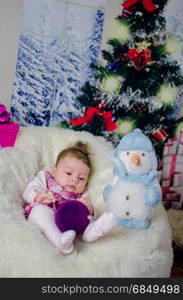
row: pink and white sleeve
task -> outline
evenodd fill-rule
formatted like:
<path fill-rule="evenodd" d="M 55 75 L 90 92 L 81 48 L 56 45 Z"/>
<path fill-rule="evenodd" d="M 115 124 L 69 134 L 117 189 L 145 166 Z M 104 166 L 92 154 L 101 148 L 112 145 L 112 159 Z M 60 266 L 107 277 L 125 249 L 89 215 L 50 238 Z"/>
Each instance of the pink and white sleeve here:
<path fill-rule="evenodd" d="M 23 197 L 26 202 L 33 203 L 35 198 L 36 197 L 38 192 L 44 191 L 46 188 L 46 184 L 45 171 L 43 170 L 41 171 L 39 171 L 37 175 L 33 178 L 33 180 L 28 183 L 23 193 Z"/>

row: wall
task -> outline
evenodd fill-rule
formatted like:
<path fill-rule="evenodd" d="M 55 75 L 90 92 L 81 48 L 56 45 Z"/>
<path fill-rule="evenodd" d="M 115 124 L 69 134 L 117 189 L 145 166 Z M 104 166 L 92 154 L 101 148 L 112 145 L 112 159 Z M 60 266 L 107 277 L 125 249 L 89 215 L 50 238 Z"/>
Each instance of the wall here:
<path fill-rule="evenodd" d="M 115 19 L 120 13 L 122 9 L 121 3 L 124 1 L 120 0 L 108 0 L 107 8 L 106 13 L 104 26 L 103 39 L 102 46 L 103 50 L 106 46 L 106 43 L 105 43 L 112 35 L 112 29 L 115 23 L 116 23 Z"/>
<path fill-rule="evenodd" d="M 13 82 L 15 71 L 17 52 L 19 36 L 20 28 L 21 15 L 21 11 L 23 3 L 23 0 L 0 0 L 0 101 L 7 105 L 8 109 L 10 107 L 12 90 Z"/>

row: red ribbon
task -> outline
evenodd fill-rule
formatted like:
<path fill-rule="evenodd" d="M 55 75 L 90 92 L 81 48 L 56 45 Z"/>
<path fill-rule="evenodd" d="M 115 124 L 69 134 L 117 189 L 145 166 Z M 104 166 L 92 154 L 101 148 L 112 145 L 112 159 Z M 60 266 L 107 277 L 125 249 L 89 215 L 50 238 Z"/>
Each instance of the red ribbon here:
<path fill-rule="evenodd" d="M 77 126 L 85 124 L 91 122 L 95 116 L 101 116 L 102 118 L 105 122 L 105 126 L 107 131 L 112 131 L 118 128 L 117 124 L 112 120 L 112 111 L 102 111 L 101 109 L 93 107 L 89 107 L 85 112 L 84 117 L 72 119 L 69 121 L 75 126 Z"/>
<path fill-rule="evenodd" d="M 149 12 L 152 12 L 156 10 L 157 9 L 156 5 L 153 4 L 152 0 L 129 0 L 125 1 L 123 4 L 122 2 L 122 6 L 126 9 L 128 9 L 135 4 L 139 2 L 142 2 L 143 7 Z"/>
<path fill-rule="evenodd" d="M 177 154 L 173 154 L 172 157 L 170 168 L 170 174 L 169 174 L 172 181 L 173 174 L 175 173 L 176 163 L 177 158 Z"/>
<path fill-rule="evenodd" d="M 137 70 L 138 71 L 142 70 L 146 64 L 153 62 L 153 61 L 150 56 L 151 56 L 151 50 L 147 49 L 139 51 L 137 47 L 135 48 L 129 49 L 127 54 L 126 57 L 131 60 L 132 60 Z"/>

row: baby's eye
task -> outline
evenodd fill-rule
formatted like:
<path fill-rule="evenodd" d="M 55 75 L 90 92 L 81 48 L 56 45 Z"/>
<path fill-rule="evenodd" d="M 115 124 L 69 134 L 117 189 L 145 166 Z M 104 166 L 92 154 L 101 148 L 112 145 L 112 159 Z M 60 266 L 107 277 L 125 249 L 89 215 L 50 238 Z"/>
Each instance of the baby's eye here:
<path fill-rule="evenodd" d="M 86 178 L 80 177 L 79 180 L 84 181 L 85 179 Z"/>
<path fill-rule="evenodd" d="M 66 172 L 66 174 L 70 176 L 72 174 L 70 172 Z"/>

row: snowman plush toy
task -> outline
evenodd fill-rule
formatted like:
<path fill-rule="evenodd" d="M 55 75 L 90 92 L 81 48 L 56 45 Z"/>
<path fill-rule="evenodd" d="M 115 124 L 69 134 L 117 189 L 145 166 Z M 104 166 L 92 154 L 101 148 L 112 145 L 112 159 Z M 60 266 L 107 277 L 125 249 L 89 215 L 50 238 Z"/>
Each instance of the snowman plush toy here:
<path fill-rule="evenodd" d="M 110 183 L 104 188 L 103 197 L 106 202 L 107 207 L 107 211 L 96 220 L 88 226 L 84 233 L 83 237 L 84 241 L 90 242 L 94 241 L 108 233 L 113 227 L 118 226 L 124 227 L 130 229 L 143 230 L 148 229 L 151 224 L 154 208 L 162 199 L 162 192 L 157 177 L 157 160 L 154 148 L 149 138 L 143 134 L 141 130 L 137 128 L 132 132 L 124 136 L 121 140 L 115 151 L 110 153 L 110 157 L 113 163 L 113 177 Z"/>

